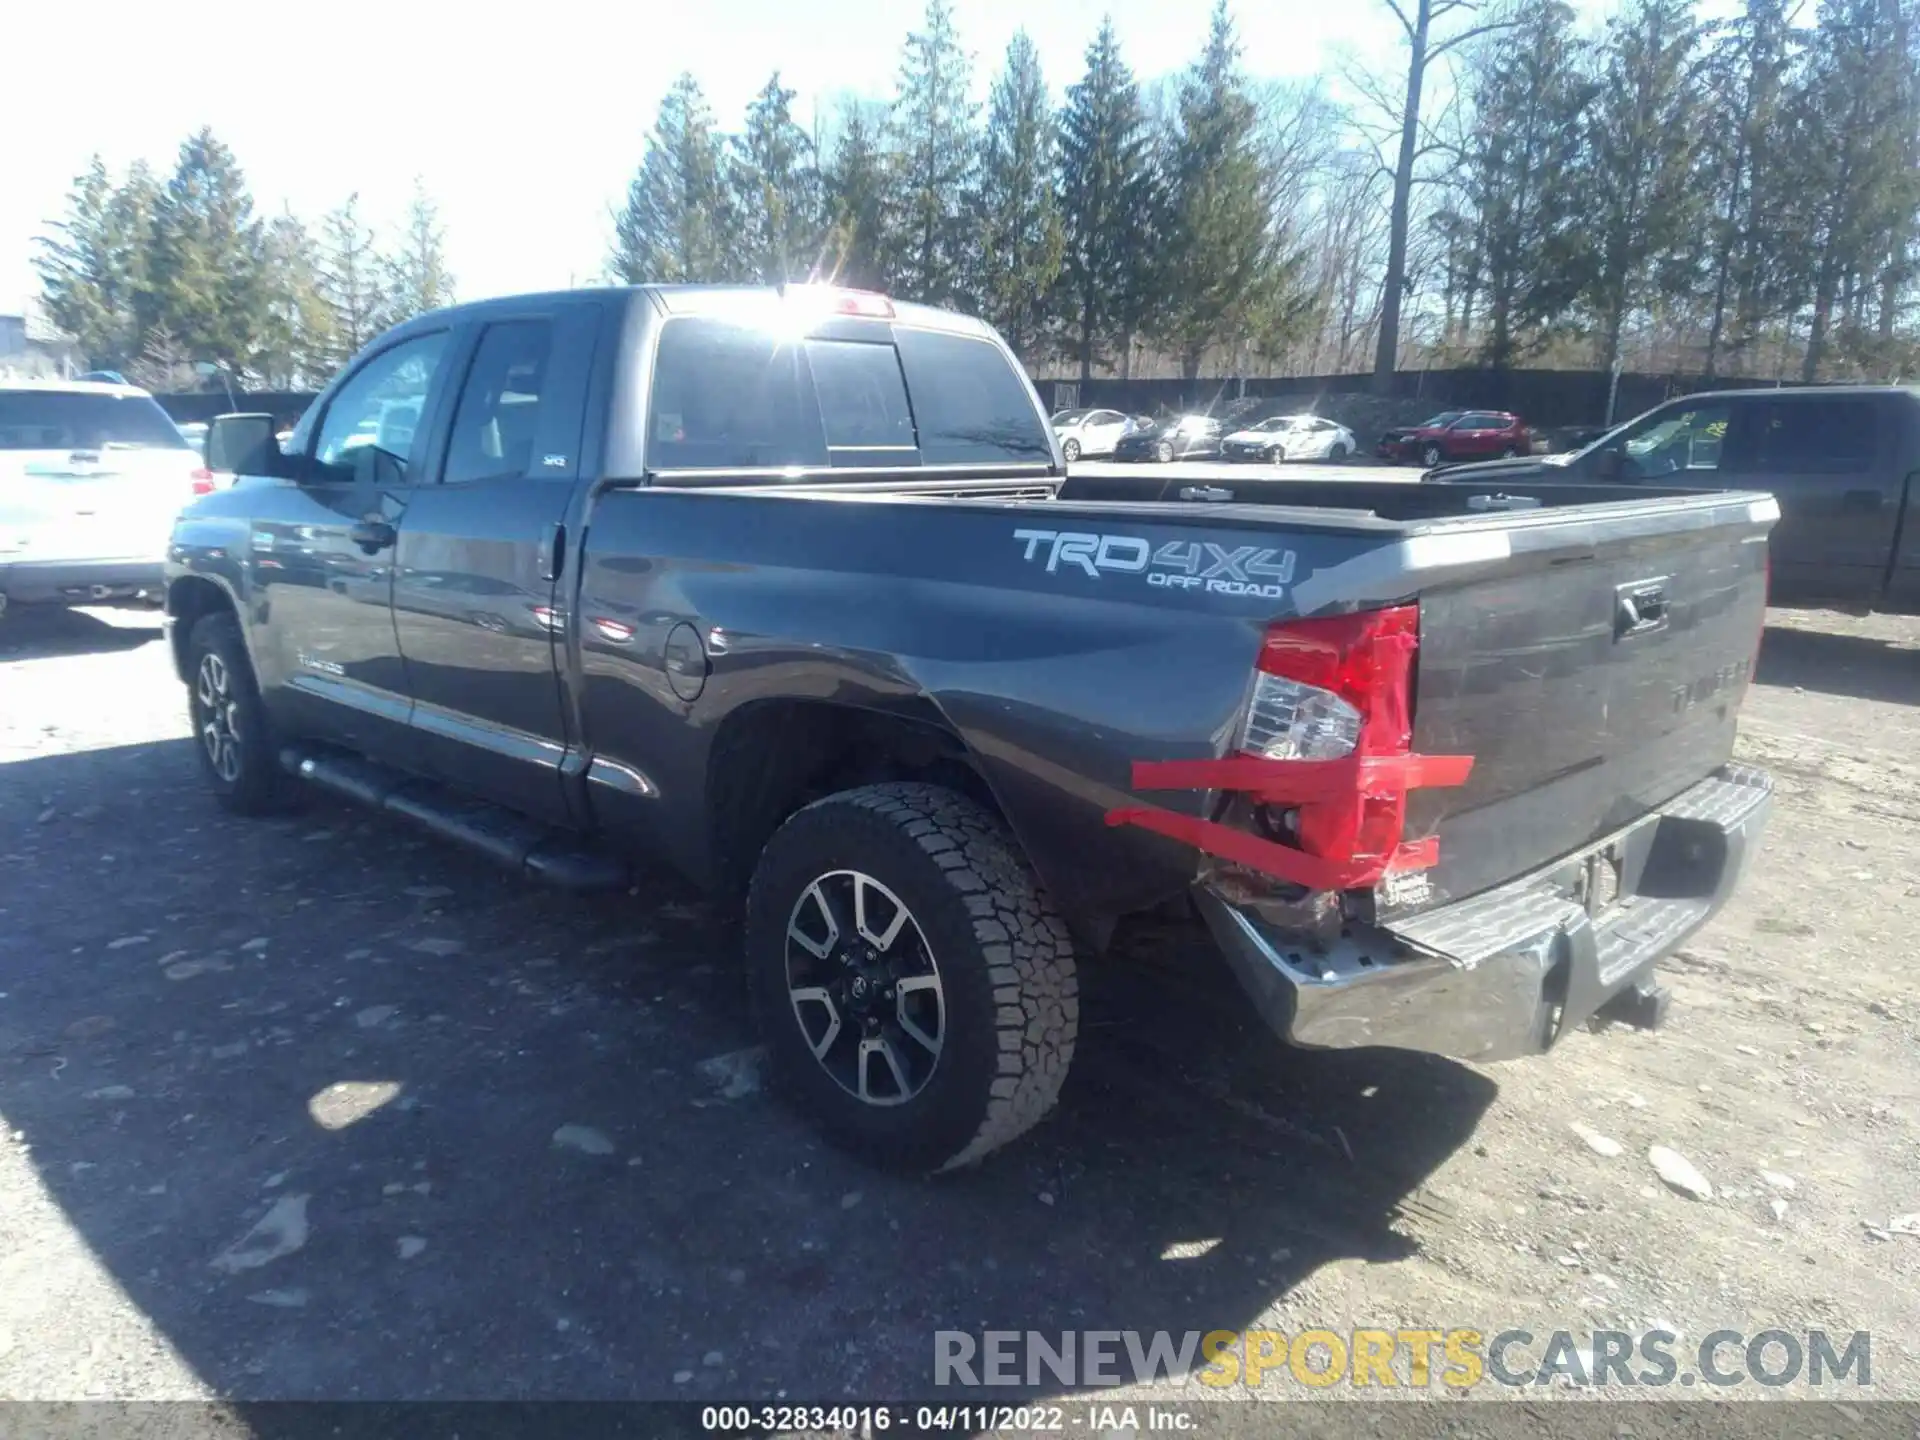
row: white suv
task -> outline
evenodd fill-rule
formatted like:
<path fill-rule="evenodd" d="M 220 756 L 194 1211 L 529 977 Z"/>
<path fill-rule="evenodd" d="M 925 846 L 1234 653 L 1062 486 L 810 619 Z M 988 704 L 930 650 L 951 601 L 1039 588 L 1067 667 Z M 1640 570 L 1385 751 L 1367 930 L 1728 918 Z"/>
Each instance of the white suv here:
<path fill-rule="evenodd" d="M 194 496 L 214 489 L 199 453 L 147 392 L 125 384 L 45 381 L 0 381 L 0 614 L 10 605 L 143 604 L 160 600 L 162 566 L 174 516 Z"/>

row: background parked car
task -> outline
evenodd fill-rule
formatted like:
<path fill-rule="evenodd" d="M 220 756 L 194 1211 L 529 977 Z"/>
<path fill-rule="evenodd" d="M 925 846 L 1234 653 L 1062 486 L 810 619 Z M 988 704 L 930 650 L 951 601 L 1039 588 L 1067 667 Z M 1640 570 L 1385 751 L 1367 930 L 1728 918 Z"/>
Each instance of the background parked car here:
<path fill-rule="evenodd" d="M 1118 442 L 1134 424 L 1131 418 L 1117 410 L 1095 408 L 1062 411 L 1051 418 L 1052 427 L 1068 463 L 1086 456 L 1112 456 Z"/>
<path fill-rule="evenodd" d="M 1245 429 L 1227 435 L 1222 444 L 1223 458 L 1232 461 L 1254 461 L 1274 463 L 1290 460 L 1320 460 L 1345 461 L 1357 452 L 1357 441 L 1352 432 L 1332 421 L 1309 414 L 1271 417 Z"/>
<path fill-rule="evenodd" d="M 215 488 L 201 456 L 146 391 L 115 382 L 0 382 L 0 612 L 11 604 L 142 603 L 159 598 L 161 571 L 173 517 L 190 500 Z"/>
<path fill-rule="evenodd" d="M 1170 418 L 1143 428 L 1136 428 L 1121 438 L 1114 451 L 1114 459 L 1131 461 L 1152 460 L 1164 462 L 1180 459 L 1218 458 L 1224 428 L 1220 422 L 1206 415 L 1185 415 Z"/>
<path fill-rule="evenodd" d="M 1419 426 L 1386 431 L 1376 450 L 1381 457 L 1433 467 L 1444 463 L 1530 455 L 1534 443 L 1531 432 L 1520 417 L 1509 412 L 1469 411 L 1441 413 Z"/>

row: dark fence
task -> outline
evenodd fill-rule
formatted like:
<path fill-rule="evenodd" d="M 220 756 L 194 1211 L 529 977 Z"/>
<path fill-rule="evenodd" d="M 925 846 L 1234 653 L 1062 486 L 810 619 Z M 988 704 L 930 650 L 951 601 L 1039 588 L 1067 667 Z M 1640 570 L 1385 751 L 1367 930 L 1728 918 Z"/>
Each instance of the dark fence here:
<path fill-rule="evenodd" d="M 157 394 L 154 398 L 177 424 L 204 423 L 221 414 L 232 412 L 272 413 L 280 423 L 290 424 L 300 416 L 315 397 L 312 393 L 288 392 L 234 392 L 230 400 L 225 391 L 208 393 Z"/>
<path fill-rule="evenodd" d="M 1490 409 L 1517 413 L 1536 428 L 1600 426 L 1607 415 L 1609 379 L 1604 373 L 1577 371 L 1455 369 L 1399 372 L 1395 375 L 1392 398 L 1401 407 Z M 1101 406 L 1143 415 L 1183 411 L 1252 410 L 1245 402 L 1286 399 L 1313 410 L 1319 397 L 1367 395 L 1373 387 L 1369 374 L 1296 377 L 1255 377 L 1205 380 L 1096 378 L 1083 384 L 1072 380 L 1037 380 L 1040 397 L 1052 411 L 1078 406 Z M 315 397 L 310 393 L 276 392 L 214 393 L 159 394 L 155 398 L 177 423 L 205 422 L 232 409 L 270 413 L 290 425 Z M 1699 376 L 1632 373 L 1621 375 L 1613 418 L 1623 421 L 1674 397 L 1707 389 L 1766 388 L 1774 382 L 1727 379 L 1708 381 Z"/>
<path fill-rule="evenodd" d="M 1537 428 L 1597 426 L 1606 420 L 1610 378 L 1604 372 L 1460 369 L 1398 372 L 1394 378 L 1393 399 L 1430 404 L 1433 409 L 1487 409 L 1517 413 Z M 1084 383 L 1068 380 L 1037 381 L 1041 397 L 1054 410 L 1078 406 L 1097 406 L 1144 414 L 1191 410 L 1208 411 L 1241 399 L 1280 399 L 1363 394 L 1373 389 L 1370 374 L 1187 381 L 1179 379 L 1122 380 L 1099 377 Z M 1620 377 L 1613 418 L 1622 421 L 1675 397 L 1701 390 L 1770 387 L 1774 382 L 1631 373 Z"/>

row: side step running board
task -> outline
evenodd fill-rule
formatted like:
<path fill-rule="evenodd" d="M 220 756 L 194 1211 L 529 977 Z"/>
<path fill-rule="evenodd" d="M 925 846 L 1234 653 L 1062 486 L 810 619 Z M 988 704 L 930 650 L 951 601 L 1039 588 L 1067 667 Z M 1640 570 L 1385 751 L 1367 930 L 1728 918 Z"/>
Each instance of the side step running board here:
<path fill-rule="evenodd" d="M 571 892 L 622 889 L 632 882 L 628 867 L 620 857 L 595 849 L 576 836 L 552 828 L 504 808 L 460 794 L 428 781 L 356 756 L 291 749 L 281 751 L 281 765 L 293 775 L 360 804 L 404 817 L 439 837 L 458 843 L 503 865 Z"/>

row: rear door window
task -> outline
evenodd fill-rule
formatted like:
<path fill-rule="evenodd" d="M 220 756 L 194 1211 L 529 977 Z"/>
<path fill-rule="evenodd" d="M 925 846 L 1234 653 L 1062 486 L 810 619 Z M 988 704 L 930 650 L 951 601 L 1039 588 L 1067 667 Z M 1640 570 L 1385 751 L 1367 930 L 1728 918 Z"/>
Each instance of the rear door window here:
<path fill-rule="evenodd" d="M 1743 448 L 1743 467 L 1765 475 L 1860 474 L 1870 469 L 1878 447 L 1878 407 L 1871 399 L 1774 400 L 1756 407 L 1756 423 Z"/>
<path fill-rule="evenodd" d="M 526 476 L 533 468 L 536 433 L 540 419 L 553 326 L 546 320 L 517 320 L 490 325 L 482 335 L 457 406 L 443 476 L 447 483 Z"/>
<path fill-rule="evenodd" d="M 807 342 L 806 350 L 818 400 L 830 463 L 836 466 L 919 464 L 914 421 L 897 352 L 892 344 L 815 340 Z"/>
<path fill-rule="evenodd" d="M 805 391 L 801 348 L 790 337 L 717 319 L 690 317 L 666 322 L 657 349 L 649 418 L 648 467 L 654 469 L 759 469 L 824 466 L 828 457 L 819 414 Z"/>
<path fill-rule="evenodd" d="M 1048 434 L 1022 376 L 999 348 L 983 339 L 896 326 L 895 335 L 916 422 L 922 461 L 928 465 L 1050 462 L 1052 455 Z"/>

